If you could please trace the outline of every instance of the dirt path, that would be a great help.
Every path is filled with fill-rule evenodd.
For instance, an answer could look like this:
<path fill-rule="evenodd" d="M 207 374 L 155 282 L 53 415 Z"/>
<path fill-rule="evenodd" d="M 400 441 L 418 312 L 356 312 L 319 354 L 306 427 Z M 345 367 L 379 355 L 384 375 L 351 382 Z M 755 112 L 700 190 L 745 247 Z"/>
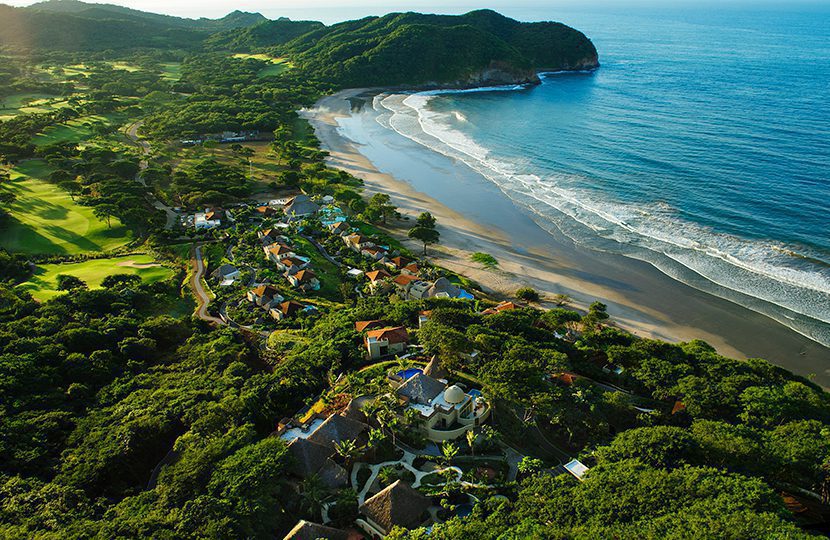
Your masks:
<path fill-rule="evenodd" d="M 138 131 L 143 124 L 143 121 L 137 121 L 129 126 L 125 132 L 126 136 L 136 145 L 140 147 L 145 158 L 139 162 L 139 171 L 136 175 L 135 180 L 146 188 L 146 182 L 143 177 L 143 173 L 150 164 L 146 158 L 151 153 L 151 147 L 148 141 L 139 138 Z M 147 193 L 150 198 L 154 207 L 159 210 L 165 212 L 166 218 L 165 229 L 171 230 L 178 220 L 177 214 L 168 206 L 164 204 L 159 200 L 150 192 Z"/>
<path fill-rule="evenodd" d="M 209 295 L 205 290 L 202 281 L 205 272 L 205 268 L 201 253 L 201 247 L 197 245 L 194 249 L 191 261 L 193 266 L 193 273 L 190 280 L 190 286 L 196 296 L 197 304 L 196 315 L 201 319 L 216 325 L 222 325 L 226 324 L 222 319 L 212 316 L 208 313 L 207 308 L 211 300 Z"/>

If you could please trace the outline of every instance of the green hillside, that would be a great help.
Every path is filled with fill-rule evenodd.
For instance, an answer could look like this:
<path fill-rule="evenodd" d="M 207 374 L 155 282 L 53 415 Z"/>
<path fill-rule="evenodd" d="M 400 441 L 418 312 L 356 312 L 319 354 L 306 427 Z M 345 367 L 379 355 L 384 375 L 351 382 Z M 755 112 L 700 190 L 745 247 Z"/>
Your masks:
<path fill-rule="evenodd" d="M 235 11 L 220 19 L 188 19 L 139 11 L 119 6 L 103 4 L 89 4 L 75 0 L 50 0 L 24 8 L 15 8 L 0 4 L 0 46 L 16 50 L 48 49 L 70 51 L 87 51 L 120 50 L 138 48 L 171 49 L 192 48 L 200 45 L 211 33 L 244 27 L 268 20 L 260 14 Z"/>
<path fill-rule="evenodd" d="M 288 19 L 283 18 L 276 20 L 266 20 L 242 29 L 233 29 L 217 33 L 209 37 L 206 41 L 206 45 L 219 49 L 249 51 L 258 48 L 280 45 L 316 30 L 325 28 L 322 23 L 314 21 L 292 21 Z"/>
<path fill-rule="evenodd" d="M 488 10 L 481 10 L 458 16 L 426 15 L 414 13 L 400 13 L 347 22 L 314 30 L 276 49 L 289 57 L 300 67 L 343 85 L 374 85 L 452 83 L 523 82 L 534 78 L 537 70 L 572 70 L 595 68 L 598 64 L 597 52 L 590 40 L 578 31 L 559 23 L 522 23 Z"/>

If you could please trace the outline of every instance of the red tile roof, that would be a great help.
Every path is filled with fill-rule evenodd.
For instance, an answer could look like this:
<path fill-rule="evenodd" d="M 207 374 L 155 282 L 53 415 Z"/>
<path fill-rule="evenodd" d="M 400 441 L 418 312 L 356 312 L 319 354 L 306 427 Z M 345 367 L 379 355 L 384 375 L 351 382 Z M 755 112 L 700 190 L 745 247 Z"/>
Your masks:
<path fill-rule="evenodd" d="M 298 271 L 294 276 L 298 281 L 298 282 L 303 283 L 311 281 L 312 279 L 316 279 L 316 276 L 313 271 L 308 269 Z"/>
<path fill-rule="evenodd" d="M 380 341 L 387 340 L 390 344 L 397 343 L 407 343 L 409 339 L 408 333 L 405 327 L 401 326 L 397 327 L 391 327 L 374 330 L 367 332 L 367 338 L 373 338 Z"/>
<path fill-rule="evenodd" d="M 386 271 L 382 269 L 371 271 L 365 274 L 369 279 L 369 280 L 373 282 L 391 277 L 391 275 Z"/>
<path fill-rule="evenodd" d="M 362 332 L 366 330 L 370 330 L 382 326 L 383 323 L 379 320 L 370 320 L 368 321 L 361 321 L 355 322 L 355 328 L 357 332 Z"/>
<path fill-rule="evenodd" d="M 418 281 L 418 277 L 402 274 L 395 277 L 393 281 L 397 284 L 403 286 L 408 285 L 414 281 Z"/>

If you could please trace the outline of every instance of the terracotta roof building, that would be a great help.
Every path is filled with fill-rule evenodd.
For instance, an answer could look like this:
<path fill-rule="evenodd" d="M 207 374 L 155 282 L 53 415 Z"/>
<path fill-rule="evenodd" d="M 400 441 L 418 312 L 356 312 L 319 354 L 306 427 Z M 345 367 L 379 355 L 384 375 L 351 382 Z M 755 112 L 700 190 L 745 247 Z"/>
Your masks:
<path fill-rule="evenodd" d="M 409 336 L 406 327 L 390 327 L 368 331 L 364 342 L 370 358 L 377 359 L 389 355 L 399 353 L 406 349 L 409 341 Z"/>
<path fill-rule="evenodd" d="M 292 300 L 290 301 L 283 302 L 276 306 L 272 306 L 270 313 L 275 319 L 280 320 L 292 317 L 301 312 L 307 309 L 304 305 L 298 302 Z"/>
<path fill-rule="evenodd" d="M 510 301 L 506 301 L 501 303 L 494 307 L 488 308 L 481 313 L 487 315 L 493 314 L 504 311 L 512 310 L 521 308 L 521 306 Z"/>
<path fill-rule="evenodd" d="M 379 320 L 371 320 L 369 321 L 359 321 L 355 322 L 355 330 L 358 332 L 363 332 L 369 330 L 375 329 L 383 326 L 383 322 Z"/>

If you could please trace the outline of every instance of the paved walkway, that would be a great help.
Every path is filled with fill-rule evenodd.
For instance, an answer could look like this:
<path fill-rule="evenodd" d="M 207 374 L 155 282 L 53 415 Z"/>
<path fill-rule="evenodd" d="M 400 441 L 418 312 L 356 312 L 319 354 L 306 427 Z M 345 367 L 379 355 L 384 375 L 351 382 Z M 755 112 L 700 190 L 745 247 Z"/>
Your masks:
<path fill-rule="evenodd" d="M 314 245 L 321 254 L 330 262 L 338 267 L 342 267 L 343 266 L 340 262 L 330 255 L 324 247 L 313 238 L 309 236 L 300 234 L 300 236 L 307 240 Z"/>
<path fill-rule="evenodd" d="M 456 472 L 457 476 L 456 481 L 460 481 L 463 473 L 461 469 L 454 466 L 439 468 L 433 471 L 420 471 L 412 465 L 416 455 L 406 450 L 403 450 L 404 454 L 402 458 L 377 464 L 371 465 L 362 462 L 356 463 L 352 470 L 351 477 L 351 482 L 353 487 L 357 488 L 357 476 L 359 471 L 364 468 L 370 468 L 371 474 L 365 485 L 358 494 L 358 505 L 362 505 L 365 501 L 368 492 L 374 483 L 381 469 L 388 466 L 401 466 L 414 474 L 415 480 L 412 484 L 413 489 L 419 487 L 423 478 L 435 473 L 441 473 L 447 470 L 452 470 Z"/>

